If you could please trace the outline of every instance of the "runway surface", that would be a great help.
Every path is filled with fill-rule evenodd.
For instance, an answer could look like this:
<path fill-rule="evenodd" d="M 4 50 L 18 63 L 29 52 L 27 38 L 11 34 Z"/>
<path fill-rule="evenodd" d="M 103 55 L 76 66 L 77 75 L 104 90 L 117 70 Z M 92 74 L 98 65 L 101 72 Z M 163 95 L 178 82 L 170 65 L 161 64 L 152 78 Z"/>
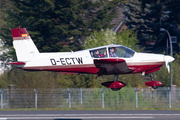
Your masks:
<path fill-rule="evenodd" d="M 176 110 L 110 110 L 67 110 L 68 111 L 62 110 L 56 111 L 0 111 L 0 120 L 170 120 L 168 119 L 176 120 L 180 120 L 180 111 Z"/>

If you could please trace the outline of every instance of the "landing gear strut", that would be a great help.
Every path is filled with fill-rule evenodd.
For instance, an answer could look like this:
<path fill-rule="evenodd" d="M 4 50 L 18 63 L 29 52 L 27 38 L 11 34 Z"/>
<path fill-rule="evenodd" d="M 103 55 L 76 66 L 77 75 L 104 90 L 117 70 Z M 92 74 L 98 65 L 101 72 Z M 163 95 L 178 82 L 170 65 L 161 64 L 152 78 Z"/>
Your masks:
<path fill-rule="evenodd" d="M 116 91 L 120 90 L 122 87 L 118 88 L 111 88 L 111 90 Z M 118 74 L 114 75 L 114 81 L 117 81 L 118 79 L 118 75 L 116 75 Z"/>
<path fill-rule="evenodd" d="M 118 79 L 118 75 L 116 73 L 114 76 L 114 81 L 117 81 Z"/>

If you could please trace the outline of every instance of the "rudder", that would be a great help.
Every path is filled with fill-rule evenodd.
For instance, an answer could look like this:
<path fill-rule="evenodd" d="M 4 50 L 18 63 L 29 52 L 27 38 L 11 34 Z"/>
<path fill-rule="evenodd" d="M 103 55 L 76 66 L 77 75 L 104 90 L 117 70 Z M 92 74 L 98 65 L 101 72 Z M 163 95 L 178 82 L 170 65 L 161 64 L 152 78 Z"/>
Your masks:
<path fill-rule="evenodd" d="M 29 61 L 37 54 L 39 54 L 39 52 L 37 48 L 31 38 L 29 34 L 26 29 L 27 28 L 22 28 L 18 27 L 20 28 L 11 29 L 13 40 L 13 45 L 16 52 L 18 62 L 19 61 Z"/>

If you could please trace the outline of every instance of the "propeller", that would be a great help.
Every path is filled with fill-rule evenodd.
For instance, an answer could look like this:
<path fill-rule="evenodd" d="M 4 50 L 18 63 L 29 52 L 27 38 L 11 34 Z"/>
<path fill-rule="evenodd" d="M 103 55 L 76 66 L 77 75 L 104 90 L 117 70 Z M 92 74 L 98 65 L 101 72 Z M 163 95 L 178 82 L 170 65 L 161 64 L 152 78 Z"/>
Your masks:
<path fill-rule="evenodd" d="M 169 74 L 170 72 L 170 67 L 169 63 L 175 60 L 174 59 L 174 58 L 170 56 L 166 55 L 164 57 L 166 67 L 168 71 Z"/>

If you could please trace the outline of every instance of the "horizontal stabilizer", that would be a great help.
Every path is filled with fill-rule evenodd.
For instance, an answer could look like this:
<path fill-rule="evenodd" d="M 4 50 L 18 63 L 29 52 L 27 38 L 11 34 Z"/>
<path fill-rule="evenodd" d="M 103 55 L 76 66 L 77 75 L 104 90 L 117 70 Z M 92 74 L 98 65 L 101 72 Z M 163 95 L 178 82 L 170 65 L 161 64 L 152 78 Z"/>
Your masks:
<path fill-rule="evenodd" d="M 25 62 L 11 62 L 8 64 L 17 65 L 25 65 Z"/>

